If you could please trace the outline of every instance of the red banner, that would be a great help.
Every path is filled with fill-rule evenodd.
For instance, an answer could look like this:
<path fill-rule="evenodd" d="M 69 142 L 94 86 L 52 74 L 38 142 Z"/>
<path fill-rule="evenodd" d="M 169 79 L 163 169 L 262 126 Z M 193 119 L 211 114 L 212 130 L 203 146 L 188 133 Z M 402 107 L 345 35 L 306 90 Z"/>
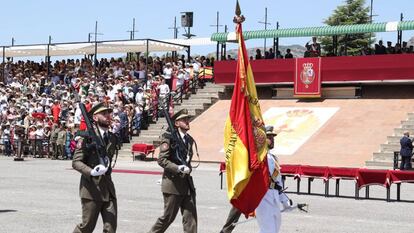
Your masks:
<path fill-rule="evenodd" d="M 316 58 L 304 58 L 296 59 L 295 73 L 294 86 L 294 96 L 297 97 L 307 98 L 321 97 L 321 77 L 320 73 L 321 61 L 320 57 Z"/>
<path fill-rule="evenodd" d="M 266 156 L 268 151 L 265 132 L 263 129 L 263 118 L 261 114 L 259 101 L 253 74 L 248 58 L 242 31 L 242 24 L 238 23 L 236 27 L 236 32 L 239 45 L 237 67 L 235 74 L 234 89 L 229 112 L 229 116 L 226 122 L 224 133 L 224 145 L 227 173 L 226 177 L 227 181 L 228 196 L 232 205 L 247 216 L 255 210 L 260 203 L 269 188 L 269 173 Z"/>

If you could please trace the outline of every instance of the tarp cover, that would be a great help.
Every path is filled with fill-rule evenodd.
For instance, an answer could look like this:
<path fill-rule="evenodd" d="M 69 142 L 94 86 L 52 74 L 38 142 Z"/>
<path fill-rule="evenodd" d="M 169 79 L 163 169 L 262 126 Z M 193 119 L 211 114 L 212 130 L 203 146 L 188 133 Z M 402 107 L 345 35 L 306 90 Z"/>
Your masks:
<path fill-rule="evenodd" d="M 185 49 L 185 46 L 206 45 L 211 45 L 217 43 L 211 41 L 210 38 L 196 38 L 194 39 L 177 39 L 159 40 L 135 40 L 113 41 L 97 42 L 97 50 L 98 54 L 111 53 L 143 52 L 147 52 L 147 41 L 148 41 L 148 52 L 180 51 Z M 62 43 L 49 45 L 49 56 L 55 56 L 86 55 L 95 53 L 95 42 L 88 42 L 84 43 Z M 19 57 L 42 56 L 47 56 L 48 44 L 44 44 L 42 45 L 28 45 L 6 46 L 5 49 L 5 57 Z M 2 49 L 0 46 L 0 57 L 3 53 Z"/>

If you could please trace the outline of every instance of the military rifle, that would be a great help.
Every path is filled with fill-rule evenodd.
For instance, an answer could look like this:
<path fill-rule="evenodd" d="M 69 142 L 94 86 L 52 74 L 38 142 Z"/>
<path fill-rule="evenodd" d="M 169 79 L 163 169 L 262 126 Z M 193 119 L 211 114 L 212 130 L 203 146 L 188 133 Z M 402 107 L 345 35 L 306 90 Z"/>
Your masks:
<path fill-rule="evenodd" d="M 73 88 L 72 90 L 74 94 L 75 100 L 78 104 L 85 122 L 86 126 L 86 130 L 85 134 L 84 132 L 79 133 L 79 136 L 87 137 L 91 139 L 92 143 L 96 148 L 99 159 L 100 164 L 105 166 L 106 167 L 110 166 L 108 159 L 108 154 L 106 150 L 105 144 L 101 136 L 97 134 L 93 126 L 93 119 L 88 113 L 85 106 L 81 101 L 81 100 L 77 91 Z"/>
<path fill-rule="evenodd" d="M 185 152 L 183 153 L 188 154 L 188 149 L 184 143 L 177 129 L 175 128 L 173 123 L 170 117 L 168 109 L 169 104 L 168 101 L 171 97 L 171 96 L 170 92 L 169 95 L 166 97 L 166 101 L 167 100 L 165 104 L 162 104 L 162 108 L 164 116 L 167 122 L 169 131 L 171 135 L 171 145 L 175 147 L 178 147 L 178 150 L 175 150 L 175 156 L 177 160 L 182 164 L 180 165 L 184 165 L 190 168 L 189 164 L 182 156 L 180 152 Z"/>

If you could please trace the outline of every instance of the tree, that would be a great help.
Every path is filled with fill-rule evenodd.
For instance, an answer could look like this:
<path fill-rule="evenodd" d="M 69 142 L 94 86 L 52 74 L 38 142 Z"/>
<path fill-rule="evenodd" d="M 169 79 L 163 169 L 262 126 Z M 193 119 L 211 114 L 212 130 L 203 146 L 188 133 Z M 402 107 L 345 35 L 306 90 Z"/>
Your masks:
<path fill-rule="evenodd" d="M 333 13 L 328 19 L 324 20 L 324 23 L 330 26 L 342 25 L 365 24 L 370 23 L 369 7 L 365 7 L 365 0 L 346 0 L 344 5 L 339 6 L 335 9 Z M 337 35 L 338 47 L 338 51 L 340 52 L 346 48 L 346 55 L 360 55 L 361 49 L 365 46 L 371 47 L 372 42 L 375 41 L 371 37 L 371 33 L 365 33 L 361 34 Z M 325 36 L 321 38 L 321 43 L 323 50 L 326 54 L 334 54 L 333 41 L 334 36 Z"/>

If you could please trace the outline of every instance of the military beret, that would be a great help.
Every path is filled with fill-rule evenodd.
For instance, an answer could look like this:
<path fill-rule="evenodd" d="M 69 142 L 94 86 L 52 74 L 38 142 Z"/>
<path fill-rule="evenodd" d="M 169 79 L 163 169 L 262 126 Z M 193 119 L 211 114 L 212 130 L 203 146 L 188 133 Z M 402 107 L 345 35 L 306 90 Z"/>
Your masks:
<path fill-rule="evenodd" d="M 189 115 L 188 114 L 188 110 L 186 109 L 182 109 L 180 110 L 172 116 L 172 119 L 175 121 L 180 120 L 178 119 L 188 118 L 191 116 Z"/>
<path fill-rule="evenodd" d="M 114 110 L 110 108 L 105 104 L 106 103 L 101 102 L 90 109 L 89 113 L 92 117 L 92 115 L 105 111 L 109 111 L 111 112 Z"/>

